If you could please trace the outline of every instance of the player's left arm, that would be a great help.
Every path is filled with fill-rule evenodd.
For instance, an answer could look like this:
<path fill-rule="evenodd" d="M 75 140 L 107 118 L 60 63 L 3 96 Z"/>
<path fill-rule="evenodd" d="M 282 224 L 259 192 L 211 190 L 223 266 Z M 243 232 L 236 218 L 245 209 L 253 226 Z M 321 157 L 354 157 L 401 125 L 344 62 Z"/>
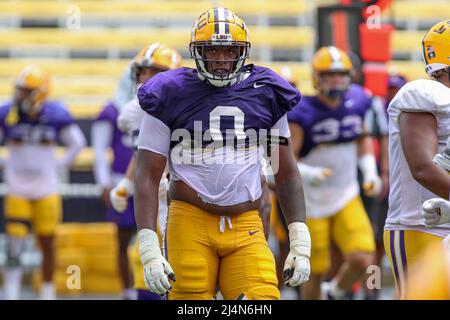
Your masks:
<path fill-rule="evenodd" d="M 270 233 L 270 220 L 271 208 L 270 191 L 269 187 L 268 182 L 265 175 L 261 175 L 261 187 L 263 191 L 262 196 L 261 207 L 260 205 L 259 213 L 263 224 L 264 234 L 267 241 Z"/>
<path fill-rule="evenodd" d="M 297 286 L 309 280 L 310 266 L 309 260 L 311 247 L 311 240 L 308 228 L 305 223 L 306 219 L 306 209 L 303 188 L 301 178 L 294 158 L 290 138 L 287 145 L 280 145 L 272 151 L 272 163 L 277 163 L 277 160 L 274 156 L 278 157 L 278 167 L 273 167 L 277 194 L 281 208 L 288 225 L 290 245 L 290 251 L 286 259 L 283 273 L 286 286 Z"/>
<path fill-rule="evenodd" d="M 77 124 L 73 123 L 68 125 L 61 129 L 60 135 L 60 139 L 62 143 L 66 146 L 66 150 L 62 157 L 58 161 L 58 165 L 61 167 L 68 167 L 73 162 L 75 158 L 82 149 L 87 145 L 85 137 L 80 127 Z"/>

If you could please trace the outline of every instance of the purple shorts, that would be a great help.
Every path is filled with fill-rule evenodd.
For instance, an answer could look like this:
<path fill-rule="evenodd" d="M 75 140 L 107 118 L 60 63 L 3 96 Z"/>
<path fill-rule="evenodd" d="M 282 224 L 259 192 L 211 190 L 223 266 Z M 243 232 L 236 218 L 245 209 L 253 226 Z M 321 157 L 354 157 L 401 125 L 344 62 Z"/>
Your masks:
<path fill-rule="evenodd" d="M 107 217 L 108 221 L 110 221 L 116 224 L 119 229 L 130 229 L 128 228 L 136 229 L 136 225 L 134 215 L 134 198 L 130 197 L 128 202 L 128 206 L 126 210 L 124 212 L 120 213 L 116 211 L 111 207 L 107 209 Z"/>

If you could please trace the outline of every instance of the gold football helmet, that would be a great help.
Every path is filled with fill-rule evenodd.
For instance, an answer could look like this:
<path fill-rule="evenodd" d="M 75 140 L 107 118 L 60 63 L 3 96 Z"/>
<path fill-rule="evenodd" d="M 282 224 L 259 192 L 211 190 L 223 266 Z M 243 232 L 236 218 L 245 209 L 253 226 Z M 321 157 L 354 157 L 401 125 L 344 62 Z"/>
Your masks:
<path fill-rule="evenodd" d="M 29 65 L 23 69 L 15 80 L 14 103 L 22 112 L 31 113 L 35 113 L 40 110 L 49 93 L 50 85 L 50 78 L 48 74 L 40 68 L 33 65 Z"/>
<path fill-rule="evenodd" d="M 447 19 L 438 23 L 431 28 L 425 35 L 422 41 L 422 51 L 424 60 L 426 65 L 425 70 L 430 77 L 435 71 L 444 69 L 449 68 L 450 64 L 450 19 Z"/>
<path fill-rule="evenodd" d="M 200 78 L 207 81 L 211 84 L 218 87 L 222 87 L 233 84 L 237 81 L 238 76 L 242 73 L 245 60 L 249 57 L 249 50 L 251 45 L 248 39 L 248 30 L 245 23 L 237 14 L 230 10 L 222 7 L 217 7 L 204 12 L 198 17 L 192 30 L 190 49 L 191 55 L 195 60 L 197 68 Z M 238 55 L 236 59 L 226 60 L 208 60 L 205 56 L 205 51 L 208 46 L 230 46 L 238 48 Z M 213 62 L 232 62 L 232 69 L 226 74 L 220 75 L 207 71 L 207 64 Z"/>
<path fill-rule="evenodd" d="M 135 57 L 132 64 L 132 79 L 137 82 L 139 74 L 141 68 L 153 68 L 159 71 L 166 71 L 170 69 L 174 69 L 179 67 L 181 63 L 181 56 L 176 50 L 159 43 L 155 43 L 142 48 L 140 51 Z"/>
<path fill-rule="evenodd" d="M 349 57 L 345 52 L 338 48 L 333 46 L 329 46 L 325 47 L 322 47 L 314 54 L 312 62 L 313 76 L 313 82 L 315 89 L 316 89 L 323 94 L 331 98 L 336 98 L 348 89 L 350 85 L 353 66 Z M 328 84 L 324 77 L 328 74 L 340 74 L 344 77 L 341 82 L 333 85 Z"/>

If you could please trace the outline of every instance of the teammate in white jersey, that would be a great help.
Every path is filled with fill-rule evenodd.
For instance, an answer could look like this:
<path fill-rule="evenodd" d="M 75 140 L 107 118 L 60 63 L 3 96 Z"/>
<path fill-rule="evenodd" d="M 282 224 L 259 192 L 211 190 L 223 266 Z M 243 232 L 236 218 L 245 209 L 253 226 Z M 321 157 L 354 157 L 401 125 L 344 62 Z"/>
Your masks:
<path fill-rule="evenodd" d="M 20 258 L 23 249 L 24 241 L 32 226 L 42 251 L 42 283 L 40 299 L 55 299 L 55 290 L 53 284 L 54 260 L 53 241 L 56 228 L 62 218 L 62 204 L 58 189 L 58 171 L 68 167 L 86 143 L 83 133 L 62 103 L 47 99 L 49 91 L 50 81 L 49 76 L 37 66 L 27 66 L 16 78 L 13 100 L 0 107 L 0 135 L 9 152 L 9 156 L 4 161 L 4 174 L 7 190 L 4 206 L 7 238 L 7 258 L 4 276 L 5 295 L 7 299 L 19 299 L 20 293 L 22 270 Z M 60 142 L 68 148 L 62 157 L 58 159 L 55 154 L 55 148 Z"/>
<path fill-rule="evenodd" d="M 447 173 L 433 163 L 433 156 L 445 148 L 446 141 L 450 134 L 450 67 L 450 20 L 445 20 L 433 26 L 426 34 L 422 42 L 422 49 L 426 66 L 425 70 L 432 80 L 419 80 L 411 81 L 401 88 L 388 107 L 389 121 L 389 154 L 390 176 L 389 210 L 385 226 L 384 243 L 396 281 L 398 296 L 404 298 L 408 269 L 416 260 L 423 250 L 433 242 L 439 242 L 450 233 L 450 223 L 427 227 L 422 216 L 422 204 L 432 198 L 439 197 L 448 200 L 450 188 L 450 178 Z"/>

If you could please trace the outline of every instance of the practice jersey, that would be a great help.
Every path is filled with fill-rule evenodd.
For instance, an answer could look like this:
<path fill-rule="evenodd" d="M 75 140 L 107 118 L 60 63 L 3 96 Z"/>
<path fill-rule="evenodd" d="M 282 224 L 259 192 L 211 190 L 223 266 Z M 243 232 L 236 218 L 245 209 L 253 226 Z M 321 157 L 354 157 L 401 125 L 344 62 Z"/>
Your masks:
<path fill-rule="evenodd" d="M 364 130 L 364 118 L 367 111 L 371 106 L 371 98 L 361 86 L 353 84 L 343 96 L 340 104 L 337 108 L 333 109 L 324 104 L 315 96 L 307 96 L 292 110 L 288 114 L 288 120 L 299 125 L 304 131 L 304 141 L 299 155 L 300 161 L 310 166 L 327 167 L 333 171 L 332 175 L 318 185 L 304 184 L 304 190 L 307 213 L 308 217 L 320 218 L 330 216 L 336 213 L 341 209 L 351 200 L 359 194 L 359 187 L 357 179 L 357 145 L 355 141 L 360 137 Z"/>
<path fill-rule="evenodd" d="M 143 118 L 146 113 L 142 110 L 137 99 L 138 98 L 134 98 L 124 105 L 124 106 L 121 110 L 117 119 L 117 125 L 121 131 L 131 137 L 132 141 L 133 148 L 137 148 L 137 139 L 139 132 L 140 126 Z M 160 208 L 163 203 L 167 202 L 167 197 L 168 181 L 166 177 L 168 170 L 166 169 L 160 182 L 159 190 Z M 166 226 L 160 223 L 161 228 Z M 161 209 L 159 215 L 161 217 Z"/>
<path fill-rule="evenodd" d="M 450 89 L 437 81 L 421 79 L 410 82 L 401 88 L 388 107 L 389 123 L 389 156 L 390 178 L 389 208 L 385 228 L 389 230 L 405 229 L 418 230 L 434 234 L 440 236 L 444 236 L 450 232 L 450 224 L 443 225 L 432 229 L 425 228 L 422 216 L 422 205 L 424 201 L 438 196 L 426 189 L 413 178 L 404 154 L 401 143 L 398 119 L 402 112 L 425 112 L 432 113 L 437 119 L 438 152 L 445 150 L 446 141 L 450 134 Z"/>
<path fill-rule="evenodd" d="M 145 113 L 140 107 L 139 102 L 137 98 L 134 98 L 125 104 L 120 113 L 117 119 L 117 124 L 119 128 L 122 132 L 127 133 L 132 139 L 133 147 L 137 147 L 137 139 L 139 132 L 140 127 L 143 117 Z"/>
<path fill-rule="evenodd" d="M 118 128 L 117 121 L 119 114 L 118 108 L 110 101 L 104 108 L 99 115 L 95 120 L 95 122 L 99 122 L 104 121 L 108 122 L 113 128 L 113 134 L 110 146 L 113 152 L 114 158 L 112 165 L 112 171 L 116 173 L 125 173 L 129 162 L 133 154 L 131 140 L 129 136 L 122 133 Z"/>
<path fill-rule="evenodd" d="M 139 148 L 161 153 L 168 157 L 170 174 L 171 179 L 183 181 L 196 191 L 204 202 L 225 206 L 258 199 L 262 193 L 260 180 L 261 158 L 263 154 L 261 145 L 257 146 L 254 141 L 255 133 L 260 137 L 279 125 L 279 121 L 301 99 L 300 92 L 269 69 L 248 64 L 245 69 L 249 76 L 233 86 L 222 88 L 214 87 L 200 80 L 195 69 L 183 68 L 160 73 L 150 79 L 138 91 L 139 104 L 147 114 L 142 124 L 139 139 Z M 280 126 L 279 135 L 285 137 L 290 136 L 285 117 L 285 126 Z M 163 148 L 155 149 L 153 140 L 162 139 L 167 143 Z"/>
<path fill-rule="evenodd" d="M 9 155 L 5 162 L 4 176 L 9 194 L 26 197 L 32 199 L 38 199 L 56 193 L 58 185 L 57 168 L 57 160 L 55 154 L 55 146 L 60 143 L 61 133 L 63 129 L 75 123 L 65 107 L 61 103 L 54 101 L 45 101 L 35 120 L 30 120 L 10 103 L 0 106 L 0 126 L 3 134 L 2 139 L 4 144 L 8 146 Z"/>

